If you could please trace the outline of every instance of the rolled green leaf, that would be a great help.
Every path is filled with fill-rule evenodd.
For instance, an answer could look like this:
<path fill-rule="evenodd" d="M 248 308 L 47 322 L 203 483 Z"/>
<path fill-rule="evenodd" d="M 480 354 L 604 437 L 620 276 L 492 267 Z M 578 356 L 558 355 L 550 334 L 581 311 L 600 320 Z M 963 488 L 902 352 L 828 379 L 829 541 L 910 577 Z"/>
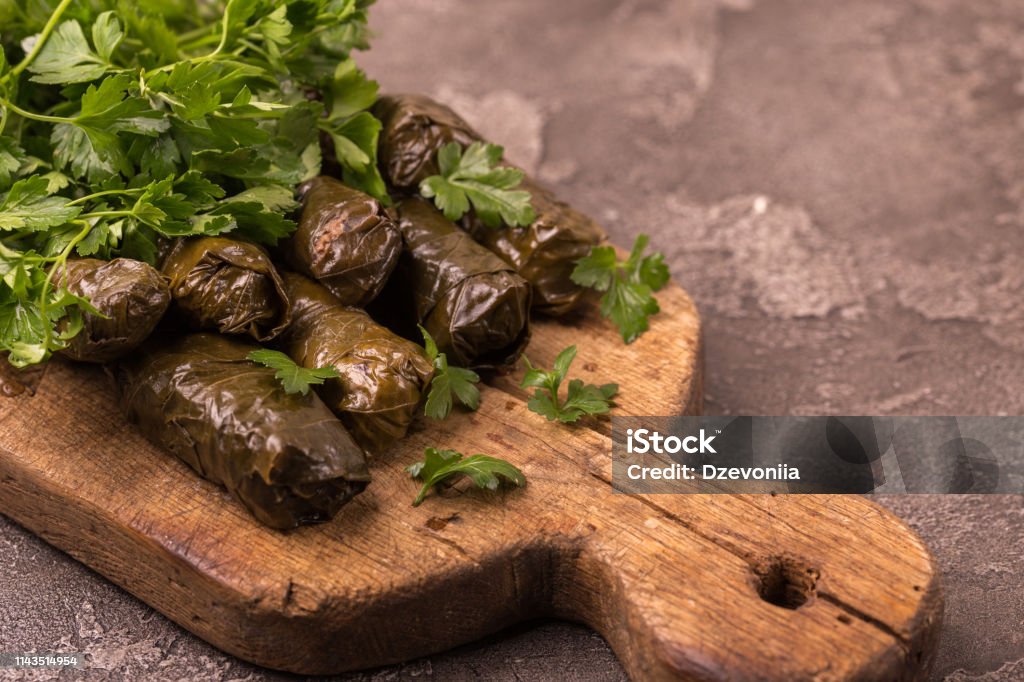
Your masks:
<path fill-rule="evenodd" d="M 513 266 L 534 287 L 533 307 L 540 312 L 553 315 L 565 314 L 584 300 L 587 290 L 572 282 L 570 277 L 576 261 L 586 256 L 592 247 L 606 240 L 605 232 L 591 219 L 555 197 L 528 175 L 519 188 L 530 192 L 536 219 L 528 226 L 487 227 L 470 212 L 460 223 L 478 241 Z M 486 141 L 451 109 L 424 96 L 405 94 L 381 97 L 374 110 L 384 125 L 380 135 L 379 160 L 385 179 L 395 188 L 413 192 L 424 179 L 438 173 L 437 154 L 446 143 L 457 142 L 465 147 L 475 141 Z"/>
<path fill-rule="evenodd" d="M 324 287 L 300 275 L 284 272 L 285 286 L 293 306 L 293 320 L 281 339 L 282 346 L 296 363 L 308 368 L 333 367 L 341 377 L 326 380 L 317 390 L 328 406 L 342 421 L 359 444 L 368 452 L 380 453 L 403 436 L 420 409 L 422 395 L 428 387 L 433 374 L 432 364 L 426 359 L 420 347 L 376 323 L 364 311 L 344 306 Z"/>
<path fill-rule="evenodd" d="M 439 173 L 437 152 L 448 143 L 456 142 L 466 148 L 472 143 L 484 140 L 469 124 L 449 108 L 423 95 L 407 94 L 380 97 L 372 110 L 383 125 L 380 135 L 378 153 L 379 164 L 386 181 L 396 190 L 415 191 L 422 180 Z"/>
<path fill-rule="evenodd" d="M 195 334 L 148 346 L 117 364 L 113 370 L 120 393 L 120 406 L 129 420 L 151 441 L 173 453 L 203 477 L 223 486 L 261 522 L 279 530 L 330 520 L 344 504 L 366 487 L 370 479 L 363 452 L 344 427 L 314 392 L 287 394 L 272 369 L 250 362 L 245 356 L 259 346 L 213 334 Z"/>
<path fill-rule="evenodd" d="M 517 272 L 534 286 L 534 308 L 541 313 L 557 316 L 569 312 L 588 296 L 588 290 L 571 281 L 571 276 L 577 261 L 587 256 L 593 247 L 602 243 L 606 238 L 604 231 L 591 219 L 557 198 L 528 176 L 519 187 L 531 193 L 531 201 L 536 217 L 531 225 L 520 227 L 505 226 L 497 229 L 486 226 L 472 214 L 467 214 L 460 223 L 476 240 L 516 268 Z"/>
<path fill-rule="evenodd" d="M 399 267 L 385 295 L 394 310 L 410 309 L 417 322 L 424 326 L 452 365 L 476 369 L 510 369 L 516 362 L 529 341 L 529 311 L 531 296 L 530 284 L 514 272 L 513 268 L 475 241 L 426 201 L 411 197 L 398 203 L 397 210 L 405 246 Z"/>
<path fill-rule="evenodd" d="M 114 360 L 134 350 L 151 334 L 167 310 L 171 299 L 167 284 L 154 268 L 141 261 L 120 258 L 109 261 L 82 258 L 67 261 L 65 269 L 55 276 L 58 281 L 65 281 L 70 292 L 88 299 L 93 307 L 106 317 L 84 312 L 82 318 L 83 327 L 59 353 L 75 360 L 100 363 Z"/>
<path fill-rule="evenodd" d="M 379 201 L 330 177 L 320 176 L 305 183 L 300 189 L 303 206 L 298 228 L 284 246 L 287 261 L 293 269 L 317 280 L 346 305 L 364 306 L 379 294 L 395 266 L 401 251 L 401 235 Z"/>
<path fill-rule="evenodd" d="M 164 260 L 161 271 L 169 281 L 170 289 L 177 310 L 194 329 L 216 331 L 226 334 L 245 334 L 260 342 L 275 338 L 290 322 L 291 307 L 279 275 L 265 250 L 258 245 L 217 237 L 179 240 Z"/>

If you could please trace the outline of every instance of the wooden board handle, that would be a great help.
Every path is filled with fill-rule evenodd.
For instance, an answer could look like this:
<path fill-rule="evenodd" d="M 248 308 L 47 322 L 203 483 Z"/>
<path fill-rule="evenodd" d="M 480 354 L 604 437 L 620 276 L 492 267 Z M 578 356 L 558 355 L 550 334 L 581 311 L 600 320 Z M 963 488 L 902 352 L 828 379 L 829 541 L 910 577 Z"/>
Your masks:
<path fill-rule="evenodd" d="M 847 563 L 856 553 L 887 562 L 875 540 L 887 533 L 895 546 L 929 563 L 927 554 L 896 518 L 871 512 L 863 541 L 856 541 L 852 527 L 840 529 L 851 538 L 841 557 L 832 546 L 827 554 L 792 542 L 810 520 L 799 508 L 777 508 L 771 512 L 780 534 L 771 542 L 748 543 L 746 538 L 723 538 L 695 518 L 712 507 L 731 514 L 738 498 L 718 500 L 707 496 L 660 496 L 642 499 L 611 496 L 618 504 L 609 505 L 586 522 L 595 528 L 573 563 L 563 615 L 591 624 L 607 638 L 635 680 L 696 679 L 703 680 L 924 679 L 940 622 L 941 602 L 937 581 L 928 580 L 925 585 L 888 585 L 890 595 L 879 595 L 882 570 L 873 581 L 870 572 L 858 574 L 862 567 Z M 857 510 L 863 501 L 832 498 L 836 511 Z M 741 501 L 753 511 L 765 500 Z M 811 532 L 834 530 L 818 521 Z M 889 609 L 882 600 L 893 600 Z"/>

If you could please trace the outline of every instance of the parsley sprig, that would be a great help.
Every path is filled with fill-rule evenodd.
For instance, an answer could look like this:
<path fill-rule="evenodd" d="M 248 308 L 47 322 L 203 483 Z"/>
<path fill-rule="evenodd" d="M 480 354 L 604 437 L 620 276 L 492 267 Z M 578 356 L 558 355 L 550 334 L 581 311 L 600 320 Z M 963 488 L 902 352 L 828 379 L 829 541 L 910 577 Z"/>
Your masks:
<path fill-rule="evenodd" d="M 274 377 L 279 380 L 286 392 L 290 394 L 299 393 L 307 395 L 312 385 L 322 385 L 326 379 L 337 378 L 341 375 L 334 367 L 306 368 L 296 363 L 288 356 L 282 352 L 266 349 L 260 349 L 249 353 L 246 358 L 253 362 L 277 370 Z"/>
<path fill-rule="evenodd" d="M 584 415 L 604 414 L 610 411 L 612 399 L 618 392 L 618 384 L 612 383 L 601 385 L 586 384 L 580 379 L 572 379 L 568 384 L 566 400 L 562 401 L 559 397 L 560 386 L 567 376 L 569 369 L 577 354 L 577 349 L 575 345 L 566 348 L 555 359 L 552 371 L 547 371 L 533 366 L 524 355 L 523 359 L 527 369 L 520 388 L 537 388 L 528 403 L 528 409 L 545 417 L 550 421 L 559 421 L 563 423 L 572 423 L 578 421 Z"/>
<path fill-rule="evenodd" d="M 456 221 L 468 212 L 471 205 L 482 222 L 489 227 L 497 227 L 503 223 L 512 226 L 530 225 L 535 219 L 535 213 L 530 203 L 530 193 L 515 189 L 523 180 L 524 174 L 521 170 L 499 165 L 504 153 L 502 146 L 474 142 L 464 150 L 458 142 L 450 142 L 438 152 L 439 175 L 430 176 L 421 182 L 419 190 L 423 197 L 434 200 L 435 204 L 449 220 Z"/>
<path fill-rule="evenodd" d="M 594 247 L 589 255 L 579 261 L 570 277 L 574 283 L 606 293 L 601 297 L 601 315 L 608 318 L 618 327 L 625 343 L 630 344 L 649 328 L 648 317 L 659 312 L 660 308 L 652 293 L 664 287 L 670 276 L 662 253 L 643 255 L 649 243 L 649 236 L 641 234 L 636 239 L 628 258 L 624 261 L 619 260 L 613 246 Z"/>
<path fill-rule="evenodd" d="M 480 393 L 476 385 L 480 380 L 479 375 L 468 369 L 450 366 L 445 353 L 440 353 L 435 341 L 426 329 L 418 325 L 424 340 L 425 354 L 434 366 L 434 374 L 424 409 L 426 415 L 434 419 L 442 420 L 448 417 L 452 410 L 455 399 L 471 410 L 478 409 L 480 402 Z"/>
<path fill-rule="evenodd" d="M 373 0 L 231 0 L 210 3 L 146 4 L 89 3 L 64 0 L 25 10 L 0 11 L 2 42 L 0 53 L 0 347 L 17 366 L 39 362 L 66 344 L 86 303 L 67 292 L 63 265 L 71 256 L 124 257 L 155 262 L 159 238 L 227 233 L 271 245 L 296 227 L 286 216 L 294 207 L 293 186 L 321 172 L 321 134 L 331 140 L 346 182 L 383 198 L 387 196 L 375 162 L 380 123 L 367 111 L 377 97 L 377 86 L 354 64 L 352 52 L 367 47 L 367 10 Z"/>
<path fill-rule="evenodd" d="M 467 457 L 454 450 L 442 450 L 429 447 L 425 449 L 425 460 L 410 466 L 406 469 L 414 479 L 422 480 L 422 486 L 411 506 L 419 506 L 434 486 L 450 481 L 453 477 L 468 476 L 480 489 L 497 490 L 502 478 L 513 485 L 521 487 L 526 485 L 525 475 L 515 466 L 504 460 L 481 454 L 477 454 Z"/>

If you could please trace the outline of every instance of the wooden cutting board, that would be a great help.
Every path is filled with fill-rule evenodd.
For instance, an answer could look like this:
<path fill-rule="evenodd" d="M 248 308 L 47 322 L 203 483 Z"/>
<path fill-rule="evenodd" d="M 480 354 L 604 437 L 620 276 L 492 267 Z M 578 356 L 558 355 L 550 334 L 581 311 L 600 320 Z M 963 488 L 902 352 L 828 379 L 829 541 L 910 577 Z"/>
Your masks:
<path fill-rule="evenodd" d="M 858 496 L 613 495 L 608 420 L 572 427 L 550 424 L 527 410 L 515 375 L 484 389 L 480 412 L 459 414 L 441 424 L 421 420 L 407 439 L 371 467 L 375 482 L 330 523 L 283 534 L 261 527 L 224 493 L 143 439 L 117 412 L 112 391 L 100 370 L 53 361 L 35 393 L 0 400 L 0 511 L 147 602 L 179 624 L 229 653 L 268 667 L 303 673 L 328 673 L 384 665 L 448 649 L 534 616 L 553 616 L 587 623 L 606 638 L 633 679 L 770 680 L 918 679 L 925 675 L 940 627 L 942 607 L 936 567 L 924 544 L 894 516 Z M 574 374 L 597 383 L 620 382 L 619 414 L 698 414 L 702 405 L 702 355 L 698 314 L 686 293 L 673 285 L 659 295 L 663 311 L 640 341 L 625 347 L 594 309 L 572 322 L 539 321 L 528 355 L 545 366 L 568 344 L 580 346 Z M 490 492 L 458 487 L 411 508 L 417 486 L 402 469 L 421 457 L 425 445 L 498 455 L 522 467 L 530 483 L 525 489 Z"/>

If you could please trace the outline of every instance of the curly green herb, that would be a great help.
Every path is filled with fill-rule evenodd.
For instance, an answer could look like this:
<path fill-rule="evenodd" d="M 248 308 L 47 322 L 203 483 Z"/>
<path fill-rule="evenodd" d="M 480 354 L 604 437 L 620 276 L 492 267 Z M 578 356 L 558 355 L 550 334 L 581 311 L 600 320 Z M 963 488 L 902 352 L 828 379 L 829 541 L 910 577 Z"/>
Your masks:
<path fill-rule="evenodd" d="M 294 207 L 293 187 L 321 171 L 321 133 L 330 140 L 345 182 L 383 198 L 387 195 L 375 162 L 380 123 L 367 111 L 377 98 L 377 86 L 354 64 L 352 52 L 367 47 L 367 11 L 373 0 L 242 0 L 125 4 L 61 0 L 48 15 L 39 11 L 46 3 L 12 0 L 0 4 L 3 42 L 0 48 L 0 347 L 17 366 L 39 362 L 66 345 L 67 334 L 86 302 L 68 294 L 61 273 L 65 262 L 73 256 L 126 257 L 154 263 L 161 238 L 226 234 L 270 245 L 296 227 L 285 215 Z"/>

